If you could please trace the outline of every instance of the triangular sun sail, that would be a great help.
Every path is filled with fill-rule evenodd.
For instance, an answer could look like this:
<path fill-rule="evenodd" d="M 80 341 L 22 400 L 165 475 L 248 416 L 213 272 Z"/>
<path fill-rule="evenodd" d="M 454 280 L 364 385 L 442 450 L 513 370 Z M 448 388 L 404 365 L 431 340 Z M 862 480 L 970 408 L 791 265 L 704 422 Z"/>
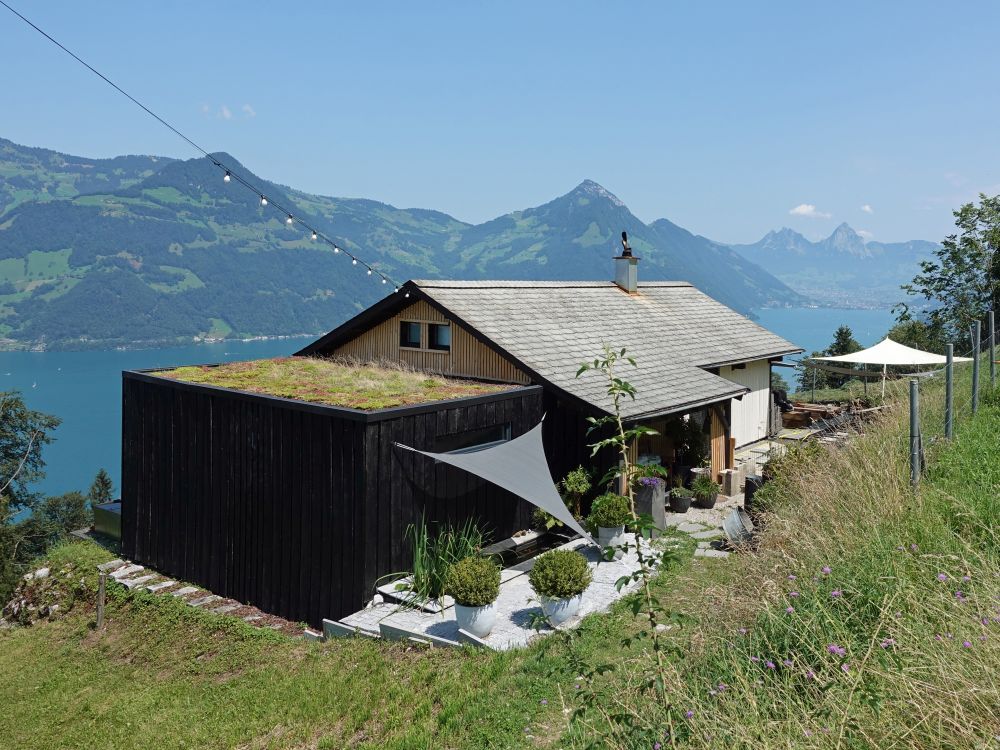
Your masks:
<path fill-rule="evenodd" d="M 514 439 L 496 446 L 469 453 L 437 453 L 419 450 L 396 442 L 399 448 L 409 450 L 456 467 L 479 477 L 526 500 L 554 517 L 592 543 L 597 544 L 591 536 L 572 515 L 555 488 L 545 456 L 542 438 L 542 424 L 538 423 L 533 429 Z"/>

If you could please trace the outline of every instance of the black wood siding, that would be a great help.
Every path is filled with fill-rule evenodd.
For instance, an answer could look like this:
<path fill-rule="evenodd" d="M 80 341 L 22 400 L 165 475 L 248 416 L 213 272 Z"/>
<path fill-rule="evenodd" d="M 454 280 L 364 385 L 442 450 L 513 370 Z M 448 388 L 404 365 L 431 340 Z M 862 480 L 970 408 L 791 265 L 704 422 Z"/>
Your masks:
<path fill-rule="evenodd" d="M 393 446 L 397 442 L 432 451 L 437 437 L 509 422 L 513 437 L 525 433 L 542 417 L 542 391 L 536 386 L 488 396 L 367 413 L 183 383 L 140 373 L 123 373 L 122 529 L 124 554 L 159 571 L 277 615 L 318 625 L 324 617 L 338 618 L 357 610 L 370 595 L 377 577 L 412 567 L 404 530 L 424 512 L 429 522 L 475 518 L 500 539 L 529 524 L 531 506 L 497 487 L 452 468 Z"/>

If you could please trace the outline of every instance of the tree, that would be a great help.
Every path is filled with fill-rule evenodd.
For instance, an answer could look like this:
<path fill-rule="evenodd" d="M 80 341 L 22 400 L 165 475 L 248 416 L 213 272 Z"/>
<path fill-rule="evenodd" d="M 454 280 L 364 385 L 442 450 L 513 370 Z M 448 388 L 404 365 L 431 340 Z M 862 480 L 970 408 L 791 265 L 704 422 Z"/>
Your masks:
<path fill-rule="evenodd" d="M 14 548 L 13 562 L 21 566 L 42 555 L 54 544 L 65 538 L 74 530 L 90 526 L 92 522 L 92 515 L 85 496 L 81 492 L 72 491 L 62 495 L 48 497 L 36 506 L 32 515 L 23 521 L 13 526 Z"/>
<path fill-rule="evenodd" d="M 862 350 L 862 346 L 853 336 L 850 326 L 842 325 L 835 331 L 834 340 L 826 351 L 826 356 L 840 356 L 853 353 Z M 825 374 L 826 388 L 842 388 L 850 378 L 849 375 L 827 372 Z"/>
<path fill-rule="evenodd" d="M 827 387 L 827 380 L 829 373 L 814 367 L 804 366 L 799 371 L 797 377 L 798 393 L 809 391 L 814 387 L 817 389 L 823 389 Z M 826 351 L 813 351 L 810 356 L 810 359 L 818 357 L 826 356 Z"/>
<path fill-rule="evenodd" d="M 1000 195 L 992 197 L 980 193 L 978 205 L 971 201 L 954 212 L 958 232 L 947 237 L 935 254 L 935 259 L 921 262 L 921 271 L 912 282 L 901 287 L 908 293 L 922 296 L 933 304 L 927 315 L 929 324 L 942 330 L 948 339 L 964 338 L 971 324 L 980 319 L 990 309 L 996 310 L 1000 299 Z"/>
<path fill-rule="evenodd" d="M 772 370 L 770 374 L 770 387 L 772 391 L 778 390 L 782 390 L 787 393 L 791 389 L 785 378 L 778 372 Z"/>
<path fill-rule="evenodd" d="M 928 321 L 908 317 L 900 320 L 890 330 L 888 335 L 892 340 L 909 347 L 944 355 L 946 343 L 944 333 L 940 327 L 932 324 Z"/>
<path fill-rule="evenodd" d="M 88 492 L 88 498 L 93 506 L 94 505 L 113 501 L 114 489 L 114 485 L 109 475 L 104 468 L 100 468 Z"/>
<path fill-rule="evenodd" d="M 0 392 L 0 496 L 5 496 L 8 509 L 12 513 L 24 508 L 34 507 L 38 500 L 38 495 L 29 489 L 31 484 L 44 477 L 44 462 L 42 458 L 42 447 L 51 441 L 50 433 L 60 424 L 59 418 L 28 409 L 19 392 Z"/>

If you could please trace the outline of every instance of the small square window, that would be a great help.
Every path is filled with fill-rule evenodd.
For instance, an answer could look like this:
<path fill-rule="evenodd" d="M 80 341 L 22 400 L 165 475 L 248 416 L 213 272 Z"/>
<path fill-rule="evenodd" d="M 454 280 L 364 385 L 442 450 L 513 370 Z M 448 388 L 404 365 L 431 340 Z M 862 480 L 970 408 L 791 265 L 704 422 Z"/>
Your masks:
<path fill-rule="evenodd" d="M 420 348 L 421 344 L 421 324 L 418 322 L 402 321 L 400 325 L 400 346 L 408 348 Z"/>
<path fill-rule="evenodd" d="M 449 324 L 429 324 L 429 341 L 428 346 L 430 349 L 442 351 L 449 351 L 451 343 L 451 332 Z"/>

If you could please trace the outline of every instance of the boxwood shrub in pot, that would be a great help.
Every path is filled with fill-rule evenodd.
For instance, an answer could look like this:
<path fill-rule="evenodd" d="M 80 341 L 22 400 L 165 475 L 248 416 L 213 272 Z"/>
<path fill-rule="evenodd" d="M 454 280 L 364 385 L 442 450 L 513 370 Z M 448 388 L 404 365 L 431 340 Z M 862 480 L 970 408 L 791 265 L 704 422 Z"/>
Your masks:
<path fill-rule="evenodd" d="M 716 502 L 721 486 L 717 483 L 707 474 L 699 474 L 695 478 L 692 484 L 692 490 L 695 496 L 694 503 L 696 507 L 709 509 L 713 508 Z"/>
<path fill-rule="evenodd" d="M 602 547 L 617 546 L 624 544 L 624 535 L 625 527 L 633 518 L 629 499 L 621 495 L 610 493 L 606 493 L 594 499 L 589 516 L 587 520 L 592 529 L 596 529 L 599 543 Z"/>
<path fill-rule="evenodd" d="M 556 549 L 545 553 L 537 558 L 529 574 L 530 585 L 540 599 L 542 608 L 551 625 L 556 626 L 574 616 L 579 610 L 582 594 L 591 583 L 592 577 L 586 558 L 578 552 L 571 550 Z"/>
<path fill-rule="evenodd" d="M 670 493 L 670 500 L 669 502 L 671 510 L 678 513 L 684 513 L 688 511 L 694 498 L 694 493 L 690 490 L 682 486 L 678 486 L 673 488 Z"/>
<path fill-rule="evenodd" d="M 476 556 L 469 556 L 455 563 L 449 569 L 445 585 L 445 592 L 455 599 L 455 609 L 456 619 L 460 628 L 480 638 L 488 636 L 494 626 L 496 618 L 495 603 L 499 595 L 500 581 L 500 566 L 491 558 Z"/>

